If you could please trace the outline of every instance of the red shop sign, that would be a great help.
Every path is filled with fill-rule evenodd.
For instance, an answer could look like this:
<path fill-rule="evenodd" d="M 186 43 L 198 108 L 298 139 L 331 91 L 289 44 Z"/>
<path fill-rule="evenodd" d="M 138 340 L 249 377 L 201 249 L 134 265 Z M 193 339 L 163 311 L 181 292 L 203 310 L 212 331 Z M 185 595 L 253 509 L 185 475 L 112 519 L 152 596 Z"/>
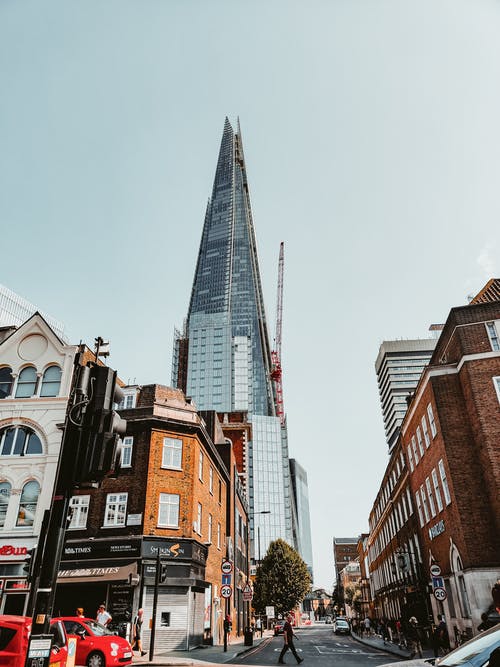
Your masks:
<path fill-rule="evenodd" d="M 14 580 L 5 580 L 5 591 L 29 590 L 29 586 L 26 580 L 16 579 Z"/>
<path fill-rule="evenodd" d="M 28 551 L 26 546 L 21 546 L 17 547 L 9 544 L 0 546 L 0 557 L 11 556 L 22 556 L 27 555 L 27 551 Z"/>

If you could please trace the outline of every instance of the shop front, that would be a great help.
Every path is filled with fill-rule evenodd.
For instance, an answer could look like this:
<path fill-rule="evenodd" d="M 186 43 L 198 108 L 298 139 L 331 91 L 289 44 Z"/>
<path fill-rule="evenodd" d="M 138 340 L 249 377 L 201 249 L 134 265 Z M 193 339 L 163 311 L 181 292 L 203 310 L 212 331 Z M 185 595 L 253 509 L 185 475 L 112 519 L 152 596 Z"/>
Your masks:
<path fill-rule="evenodd" d="M 29 556 L 30 552 L 37 544 L 37 538 L 31 537 L 6 538 L 0 540 L 0 614 L 25 614 L 29 587 L 26 581 L 26 573 L 23 568 Z"/>

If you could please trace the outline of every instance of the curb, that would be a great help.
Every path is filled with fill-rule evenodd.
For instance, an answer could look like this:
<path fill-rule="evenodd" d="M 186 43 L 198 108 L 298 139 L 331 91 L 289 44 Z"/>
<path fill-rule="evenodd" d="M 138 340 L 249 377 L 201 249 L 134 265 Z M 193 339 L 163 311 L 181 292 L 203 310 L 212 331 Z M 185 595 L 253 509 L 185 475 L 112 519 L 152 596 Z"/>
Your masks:
<path fill-rule="evenodd" d="M 266 645 L 271 641 L 273 637 L 267 637 L 262 639 L 258 644 L 247 647 L 242 650 L 237 652 L 231 656 L 231 658 L 223 661 L 222 664 L 229 663 L 235 658 L 241 655 L 245 654 L 249 654 L 260 649 L 262 647 Z"/>
<path fill-rule="evenodd" d="M 382 646 L 376 645 L 368 640 L 365 640 L 354 633 L 351 633 L 351 637 L 363 645 L 372 647 L 379 651 L 389 653 L 403 659 L 409 659 L 411 653 L 406 654 L 400 649 L 395 648 L 397 647 L 392 648 L 390 643 L 387 643 Z"/>

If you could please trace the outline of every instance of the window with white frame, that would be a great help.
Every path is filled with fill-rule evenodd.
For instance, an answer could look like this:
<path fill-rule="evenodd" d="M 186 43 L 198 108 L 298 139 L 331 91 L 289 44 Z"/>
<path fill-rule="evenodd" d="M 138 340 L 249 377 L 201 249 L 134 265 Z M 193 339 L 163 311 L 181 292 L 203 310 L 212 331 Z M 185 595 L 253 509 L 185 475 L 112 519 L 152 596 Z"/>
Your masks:
<path fill-rule="evenodd" d="M 411 440 L 412 448 L 414 456 L 415 461 L 415 465 L 418 465 L 419 461 L 419 457 L 417 449 L 416 439 L 415 436 L 412 436 Z"/>
<path fill-rule="evenodd" d="M 425 523 L 429 522 L 430 518 L 426 493 L 423 485 L 421 485 L 420 489 L 425 519 Z"/>
<path fill-rule="evenodd" d="M 500 350 L 500 341 L 498 333 L 495 322 L 487 322 L 486 325 L 490 342 L 491 344 L 492 350 L 496 351 Z"/>
<path fill-rule="evenodd" d="M 208 529 L 207 540 L 210 544 L 212 541 L 213 519 L 213 518 L 212 514 L 208 514 Z"/>
<path fill-rule="evenodd" d="M 411 448 L 411 445 L 408 445 L 407 450 L 410 469 L 410 470 L 412 473 L 414 469 L 413 456 Z"/>
<path fill-rule="evenodd" d="M 500 403 L 500 377 L 493 377 L 493 381 L 497 395 L 497 396 Z"/>
<path fill-rule="evenodd" d="M 427 412 L 429 420 L 430 428 L 433 439 L 436 436 L 437 432 L 432 406 L 429 402 L 427 408 Z"/>
<path fill-rule="evenodd" d="M 221 547 L 221 525 L 219 522 L 217 525 L 217 547 L 220 551 Z"/>
<path fill-rule="evenodd" d="M 69 508 L 71 519 L 68 529 L 81 529 L 86 527 L 89 509 L 90 499 L 90 495 L 82 495 L 78 496 L 74 496 L 70 499 Z"/>
<path fill-rule="evenodd" d="M 53 365 L 47 368 L 43 374 L 40 392 L 40 397 L 58 397 L 61 381 L 62 372 L 59 366 Z"/>
<path fill-rule="evenodd" d="M 24 368 L 20 373 L 17 382 L 15 397 L 18 398 L 29 398 L 35 395 L 37 386 L 38 376 L 35 367 L 31 366 Z"/>
<path fill-rule="evenodd" d="M 433 494 L 432 486 L 429 477 L 427 477 L 425 481 L 430 512 L 433 518 L 434 517 L 436 516 L 436 512 Z"/>
<path fill-rule="evenodd" d="M 420 455 L 422 457 L 424 456 L 424 452 L 422 436 L 420 427 L 418 426 L 417 425 L 416 432 L 417 439 Z"/>
<path fill-rule="evenodd" d="M 18 515 L 16 523 L 16 527 L 30 527 L 34 524 L 37 506 L 40 493 L 40 485 L 36 480 L 31 480 L 24 485 L 22 490 L 19 504 Z"/>
<path fill-rule="evenodd" d="M 412 500 L 411 493 L 409 488 L 406 489 L 406 493 L 408 504 L 408 510 L 410 517 L 413 513 L 413 505 Z"/>
<path fill-rule="evenodd" d="M 122 445 L 120 464 L 121 468 L 131 467 L 132 463 L 133 438 L 132 436 L 131 436 L 127 436 L 123 438 Z"/>
<path fill-rule="evenodd" d="M 199 480 L 203 482 L 203 467 L 204 457 L 203 452 L 200 451 L 199 454 L 198 468 L 198 472 Z"/>
<path fill-rule="evenodd" d="M 26 456 L 38 454 L 43 454 L 43 449 L 42 442 L 36 433 L 30 428 L 26 426 L 10 426 L 0 430 L 0 456 Z"/>
<path fill-rule="evenodd" d="M 197 519 L 196 523 L 195 532 L 197 532 L 200 536 L 202 533 L 202 504 L 198 502 L 197 507 Z"/>
<path fill-rule="evenodd" d="M 160 493 L 159 498 L 158 525 L 159 527 L 178 528 L 179 524 L 179 511 L 180 497 L 178 494 Z"/>
<path fill-rule="evenodd" d="M 423 514 L 422 509 L 419 490 L 417 489 L 415 492 L 415 496 L 420 524 L 421 527 L 423 527 L 425 523 Z"/>
<path fill-rule="evenodd" d="M 162 468 L 182 469 L 182 455 L 183 443 L 181 439 L 179 439 L 168 437 L 163 438 L 162 461 Z"/>
<path fill-rule="evenodd" d="M 440 474 L 444 497 L 446 505 L 449 505 L 451 502 L 451 496 L 449 490 L 447 478 L 443 460 L 441 459 L 438 463 L 439 472 Z"/>
<path fill-rule="evenodd" d="M 104 526 L 108 527 L 115 526 L 125 526 L 126 522 L 126 511 L 127 507 L 128 493 L 107 493 L 104 521 Z"/>
<path fill-rule="evenodd" d="M 209 491 L 213 496 L 213 480 L 214 472 L 212 467 L 210 467 L 209 474 Z"/>
<path fill-rule="evenodd" d="M 427 422 L 425 415 L 423 415 L 421 420 L 422 430 L 424 435 L 424 439 L 426 448 L 430 447 L 430 438 L 428 429 Z"/>
<path fill-rule="evenodd" d="M 11 393 L 14 379 L 12 374 L 12 370 L 9 366 L 5 366 L 0 369 L 0 399 L 7 398 Z"/>
<path fill-rule="evenodd" d="M 4 526 L 11 494 L 12 488 L 10 482 L 4 481 L 0 483 L 0 528 Z"/>
<path fill-rule="evenodd" d="M 431 473 L 433 486 L 434 488 L 434 493 L 436 500 L 437 507 L 439 512 L 443 510 L 443 506 L 437 473 L 434 468 Z"/>

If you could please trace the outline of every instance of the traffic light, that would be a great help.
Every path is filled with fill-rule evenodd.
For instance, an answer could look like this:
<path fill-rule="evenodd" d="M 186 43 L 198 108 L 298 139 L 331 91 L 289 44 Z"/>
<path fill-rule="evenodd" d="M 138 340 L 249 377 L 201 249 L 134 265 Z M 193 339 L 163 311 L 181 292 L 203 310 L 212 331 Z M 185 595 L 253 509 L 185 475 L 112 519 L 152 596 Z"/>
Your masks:
<path fill-rule="evenodd" d="M 35 572 L 34 573 L 35 568 L 35 564 L 37 548 L 33 546 L 33 548 L 27 550 L 25 560 L 23 567 L 23 571 L 26 575 L 27 583 L 29 584 L 33 581 Z"/>
<path fill-rule="evenodd" d="M 118 467 L 121 448 L 120 436 L 126 433 L 126 423 L 114 409 L 114 405 L 120 402 L 123 397 L 123 392 L 116 382 L 117 372 L 108 367 L 91 363 L 86 390 L 87 394 L 87 402 L 82 424 L 82 436 L 79 448 L 76 470 L 75 481 L 87 482 L 100 480 L 106 475 Z"/>

